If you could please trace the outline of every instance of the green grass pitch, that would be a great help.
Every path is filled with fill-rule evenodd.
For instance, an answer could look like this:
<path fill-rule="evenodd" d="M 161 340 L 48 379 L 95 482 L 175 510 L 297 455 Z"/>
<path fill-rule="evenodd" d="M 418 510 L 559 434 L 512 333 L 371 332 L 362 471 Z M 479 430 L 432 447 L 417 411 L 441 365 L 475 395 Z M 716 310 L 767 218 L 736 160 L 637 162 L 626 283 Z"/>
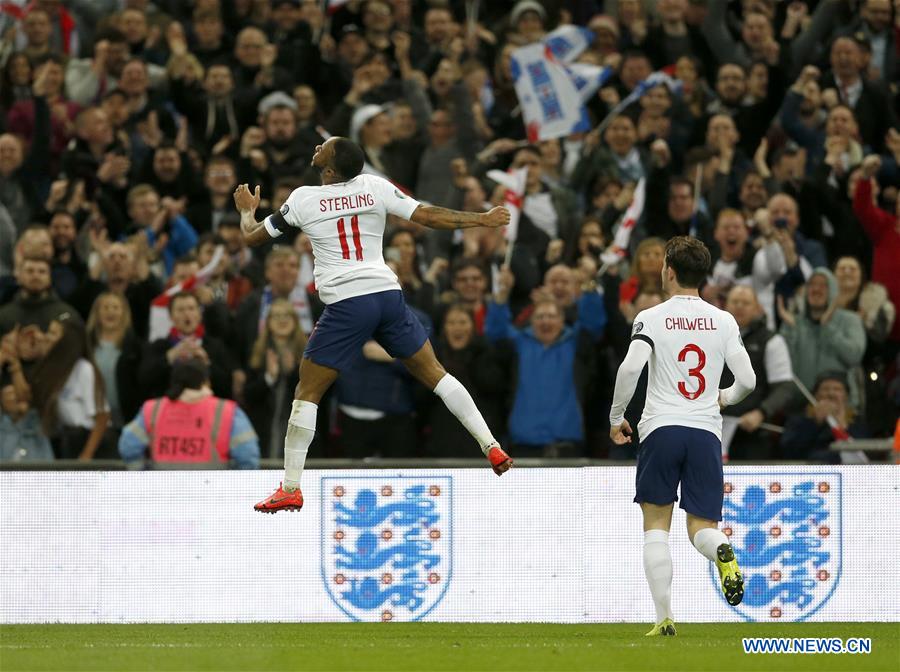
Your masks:
<path fill-rule="evenodd" d="M 598 624 L 594 625 L 394 623 L 382 624 L 44 625 L 0 626 L 0 671 L 21 670 L 313 670 L 332 672 L 343 670 L 491 670 L 725 670 L 817 670 L 900 670 L 900 623 L 707 624 L 680 624 L 677 638 L 644 638 L 648 624 Z M 741 637 L 871 637 L 872 654 L 745 655 L 741 645 Z"/>

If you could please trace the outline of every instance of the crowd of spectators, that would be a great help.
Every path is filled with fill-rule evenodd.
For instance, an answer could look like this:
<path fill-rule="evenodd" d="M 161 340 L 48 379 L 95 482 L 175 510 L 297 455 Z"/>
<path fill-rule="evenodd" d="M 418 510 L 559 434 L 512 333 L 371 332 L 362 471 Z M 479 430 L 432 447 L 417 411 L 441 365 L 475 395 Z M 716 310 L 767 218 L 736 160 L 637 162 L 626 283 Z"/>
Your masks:
<path fill-rule="evenodd" d="M 294 188 L 319 180 L 309 166 L 315 147 L 330 135 L 346 135 L 364 147 L 368 170 L 382 174 L 415 198 L 440 206 L 482 212 L 503 201 L 505 188 L 486 176 L 491 169 L 528 168 L 518 238 L 511 249 L 501 230 L 432 232 L 389 216 L 384 253 L 447 369 L 470 390 L 492 429 L 514 456 L 634 458 L 634 447 L 612 447 L 606 438 L 613 383 L 637 312 L 666 300 L 660 282 L 664 242 L 673 235 L 692 234 L 710 246 L 714 262 L 701 296 L 735 316 L 757 374 L 757 390 L 729 413 L 738 420 L 730 459 L 838 460 L 828 448 L 836 430 L 857 438 L 891 436 L 900 406 L 900 197 L 900 135 L 897 118 L 900 65 L 900 0 L 886 0 L 605 0 L 485 1 L 437 0 L 26 0 L 3 4 L 0 56 L 0 461 L 119 458 L 119 436 L 147 401 L 164 395 L 173 365 L 188 359 L 206 364 L 212 394 L 238 403 L 254 426 L 262 458 L 279 458 L 304 344 L 322 308 L 312 279 L 312 246 L 299 230 L 259 249 L 246 248 L 231 197 L 238 182 L 262 186 L 262 216 L 279 207 Z M 466 431 L 375 342 L 370 342 L 325 400 L 312 456 L 463 457 L 478 455 Z M 666 70 L 680 86 L 656 86 L 599 130 L 529 144 L 512 79 L 511 52 L 567 22 L 588 27 L 596 38 L 578 60 L 614 69 L 614 76 L 585 104 L 595 126 L 652 71 Z M 646 204 L 621 263 L 604 263 L 603 257 L 640 179 L 646 181 Z M 640 387 L 626 417 L 635 426 L 643 404 Z"/>

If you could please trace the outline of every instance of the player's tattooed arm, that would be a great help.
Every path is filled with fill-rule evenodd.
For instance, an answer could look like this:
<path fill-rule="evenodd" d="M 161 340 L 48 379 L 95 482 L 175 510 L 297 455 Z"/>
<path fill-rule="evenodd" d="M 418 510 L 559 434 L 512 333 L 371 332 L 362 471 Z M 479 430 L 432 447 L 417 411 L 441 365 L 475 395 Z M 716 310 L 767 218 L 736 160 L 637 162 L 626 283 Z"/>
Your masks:
<path fill-rule="evenodd" d="M 260 202 L 260 187 L 256 186 L 255 191 L 251 193 L 247 184 L 242 184 L 237 187 L 234 193 L 234 202 L 240 214 L 240 221 L 241 229 L 244 239 L 248 246 L 257 246 L 266 242 L 271 239 L 262 222 L 257 222 L 255 218 L 255 212 Z"/>
<path fill-rule="evenodd" d="M 435 206 L 419 205 L 410 217 L 411 221 L 433 229 L 446 229 L 469 228 L 482 226 L 493 228 L 509 224 L 510 215 L 508 210 L 501 206 L 495 207 L 486 213 L 479 213 L 458 211 Z"/>

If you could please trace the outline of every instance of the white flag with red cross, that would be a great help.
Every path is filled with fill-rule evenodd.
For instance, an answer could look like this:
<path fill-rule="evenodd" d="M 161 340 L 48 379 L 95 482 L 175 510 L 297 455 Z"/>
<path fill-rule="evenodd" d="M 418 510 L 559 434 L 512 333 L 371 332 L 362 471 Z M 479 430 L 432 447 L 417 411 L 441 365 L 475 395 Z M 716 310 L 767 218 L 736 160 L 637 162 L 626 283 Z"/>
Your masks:
<path fill-rule="evenodd" d="M 601 261 L 606 265 L 613 265 L 626 256 L 628 252 L 632 233 L 643 212 L 645 200 L 645 189 L 646 183 L 645 178 L 641 178 L 636 186 L 632 200 L 615 232 L 613 243 L 601 256 Z"/>
<path fill-rule="evenodd" d="M 487 177 L 505 187 L 504 205 L 510 211 L 510 221 L 505 230 L 505 238 L 510 243 L 514 243 L 517 238 L 520 216 L 524 206 L 524 200 L 528 168 L 523 167 L 505 172 L 494 170 L 488 171 Z"/>

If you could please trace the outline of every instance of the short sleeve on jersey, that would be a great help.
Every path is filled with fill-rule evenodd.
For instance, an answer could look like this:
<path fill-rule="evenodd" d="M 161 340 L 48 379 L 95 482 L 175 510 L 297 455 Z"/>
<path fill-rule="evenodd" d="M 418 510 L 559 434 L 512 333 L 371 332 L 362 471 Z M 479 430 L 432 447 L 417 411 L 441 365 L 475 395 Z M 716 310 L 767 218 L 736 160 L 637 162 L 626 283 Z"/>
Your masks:
<path fill-rule="evenodd" d="M 631 340 L 641 340 L 645 342 L 653 349 L 654 347 L 654 343 L 652 338 L 649 333 L 649 329 L 647 329 L 647 324 L 642 320 L 642 316 L 640 313 L 636 318 L 632 328 Z"/>
<path fill-rule="evenodd" d="M 387 180 L 376 176 L 371 176 L 370 179 L 377 189 L 382 198 L 385 205 L 386 212 L 404 219 L 409 220 L 414 212 L 421 205 L 417 200 L 405 194 Z"/>

